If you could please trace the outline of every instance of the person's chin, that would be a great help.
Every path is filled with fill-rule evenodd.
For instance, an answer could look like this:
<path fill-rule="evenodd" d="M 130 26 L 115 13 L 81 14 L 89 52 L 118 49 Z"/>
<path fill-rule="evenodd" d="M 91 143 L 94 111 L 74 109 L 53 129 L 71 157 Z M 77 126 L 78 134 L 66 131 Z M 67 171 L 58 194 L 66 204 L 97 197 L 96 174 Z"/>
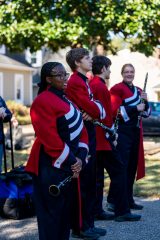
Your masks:
<path fill-rule="evenodd" d="M 133 79 L 128 79 L 125 81 L 129 84 L 133 82 Z"/>

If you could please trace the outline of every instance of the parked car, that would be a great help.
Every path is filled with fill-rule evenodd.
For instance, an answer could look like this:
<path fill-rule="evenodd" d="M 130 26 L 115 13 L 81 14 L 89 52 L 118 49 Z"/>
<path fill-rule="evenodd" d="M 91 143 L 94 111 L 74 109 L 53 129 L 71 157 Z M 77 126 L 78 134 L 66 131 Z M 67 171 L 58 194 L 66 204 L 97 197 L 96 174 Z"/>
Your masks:
<path fill-rule="evenodd" d="M 143 123 L 143 134 L 147 136 L 147 135 L 150 136 L 160 136 L 160 102 L 149 102 L 149 104 L 151 108 L 151 114 L 148 118 L 144 118 L 142 119 Z"/>

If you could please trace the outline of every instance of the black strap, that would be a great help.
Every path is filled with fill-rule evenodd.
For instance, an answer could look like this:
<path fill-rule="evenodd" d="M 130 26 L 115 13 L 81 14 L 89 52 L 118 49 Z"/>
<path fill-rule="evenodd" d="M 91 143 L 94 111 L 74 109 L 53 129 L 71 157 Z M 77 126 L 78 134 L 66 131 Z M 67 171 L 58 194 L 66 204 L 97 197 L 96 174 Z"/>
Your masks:
<path fill-rule="evenodd" d="M 5 140 L 4 130 L 3 121 L 2 122 L 2 139 L 3 149 L 4 163 L 4 167 L 5 175 L 7 172 L 7 166 L 6 153 Z"/>
<path fill-rule="evenodd" d="M 4 171 L 6 175 L 7 172 L 7 163 L 6 150 L 5 141 L 4 126 L 2 121 L 2 133 L 3 139 L 2 141 L 3 147 L 4 163 Z M 12 124 L 10 119 L 9 124 L 10 137 L 11 145 L 11 166 L 13 170 L 14 168 L 14 158 L 13 145 L 12 130 Z"/>
<path fill-rule="evenodd" d="M 12 124 L 10 119 L 9 124 L 10 133 L 11 147 L 11 164 L 13 170 L 14 168 L 14 158 L 13 147 L 13 143 L 12 130 Z"/>

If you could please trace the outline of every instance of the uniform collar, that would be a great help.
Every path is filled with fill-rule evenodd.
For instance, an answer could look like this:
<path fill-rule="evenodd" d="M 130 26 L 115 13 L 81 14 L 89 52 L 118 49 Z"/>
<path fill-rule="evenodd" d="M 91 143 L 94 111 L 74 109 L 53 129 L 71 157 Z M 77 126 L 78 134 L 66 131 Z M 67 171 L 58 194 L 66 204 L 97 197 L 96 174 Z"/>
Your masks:
<path fill-rule="evenodd" d="M 105 80 L 97 75 L 96 75 L 92 78 L 95 79 L 104 83 L 105 83 Z"/>
<path fill-rule="evenodd" d="M 48 88 L 48 92 L 49 91 L 55 94 L 60 97 L 63 97 L 65 95 L 63 90 L 59 90 L 55 88 L 52 86 Z"/>
<path fill-rule="evenodd" d="M 88 78 L 84 75 L 81 73 L 77 71 L 77 75 L 80 76 L 86 83 L 88 80 Z"/>
<path fill-rule="evenodd" d="M 135 88 L 134 87 L 133 83 L 132 85 L 130 85 L 123 81 L 123 83 L 131 89 Z"/>
<path fill-rule="evenodd" d="M 100 81 L 104 83 L 105 83 L 105 80 L 103 78 L 99 77 Z"/>

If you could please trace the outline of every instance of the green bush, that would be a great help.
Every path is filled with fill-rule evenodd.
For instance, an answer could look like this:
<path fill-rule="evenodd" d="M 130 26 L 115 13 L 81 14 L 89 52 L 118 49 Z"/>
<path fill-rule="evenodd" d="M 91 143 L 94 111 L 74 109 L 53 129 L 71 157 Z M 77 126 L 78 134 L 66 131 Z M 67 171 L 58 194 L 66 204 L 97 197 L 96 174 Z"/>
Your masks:
<path fill-rule="evenodd" d="M 20 125 L 24 125 L 32 123 L 31 122 L 30 115 L 29 111 L 30 113 L 30 108 L 23 105 L 14 101 L 9 100 L 6 102 L 7 106 L 12 113 L 13 113 L 17 120 Z"/>

